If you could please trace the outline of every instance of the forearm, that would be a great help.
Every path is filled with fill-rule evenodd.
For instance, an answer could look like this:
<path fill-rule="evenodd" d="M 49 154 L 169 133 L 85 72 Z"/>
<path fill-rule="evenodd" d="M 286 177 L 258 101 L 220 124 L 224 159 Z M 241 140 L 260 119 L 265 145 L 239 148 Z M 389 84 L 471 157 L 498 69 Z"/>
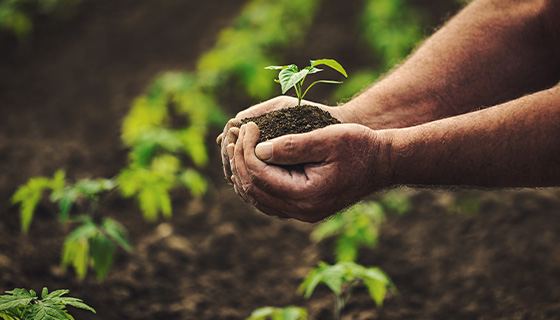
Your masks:
<path fill-rule="evenodd" d="M 403 64 L 363 93 L 343 106 L 348 116 L 345 122 L 356 122 L 374 128 L 406 127 L 467 112 L 485 106 L 492 106 L 551 86 L 557 83 L 560 76 L 560 26 L 556 21 L 560 12 L 557 1 L 534 1 L 478 0 L 468 6 L 432 36 Z"/>
<path fill-rule="evenodd" d="M 560 179 L 560 87 L 556 87 L 497 106 L 408 128 L 380 131 L 383 135 L 391 141 L 389 159 L 393 184 L 414 185 L 443 185 L 493 187 L 526 187 L 559 185 Z"/>

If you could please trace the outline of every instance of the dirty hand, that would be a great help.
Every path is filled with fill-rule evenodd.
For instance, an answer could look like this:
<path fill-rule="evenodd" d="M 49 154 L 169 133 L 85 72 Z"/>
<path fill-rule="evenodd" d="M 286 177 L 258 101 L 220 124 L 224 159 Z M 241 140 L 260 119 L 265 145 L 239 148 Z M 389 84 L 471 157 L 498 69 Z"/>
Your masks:
<path fill-rule="evenodd" d="M 390 170 L 388 162 L 388 140 L 367 127 L 355 124 L 341 124 L 333 125 L 307 133 L 282 136 L 256 145 L 259 137 L 259 129 L 253 122 L 242 126 L 234 148 L 229 149 L 231 158 L 231 167 L 236 191 L 244 199 L 266 214 L 286 218 L 294 218 L 302 221 L 313 222 L 319 221 L 339 211 L 356 202 L 371 192 L 389 185 Z"/>
<path fill-rule="evenodd" d="M 297 105 L 297 98 L 285 96 L 280 96 L 254 106 L 253 106 L 238 113 L 235 118 L 228 121 L 222 133 L 217 138 L 216 143 L 221 147 L 221 151 L 224 174 L 227 180 L 231 182 L 232 171 L 229 164 L 230 160 L 228 154 L 228 147 L 232 152 L 239 133 L 240 120 L 245 118 L 258 116 L 268 112 L 289 107 L 293 107 Z M 330 107 L 312 102 L 308 101 L 302 101 L 302 104 L 313 105 L 329 111 L 333 116 L 337 117 L 336 113 L 338 108 Z"/>

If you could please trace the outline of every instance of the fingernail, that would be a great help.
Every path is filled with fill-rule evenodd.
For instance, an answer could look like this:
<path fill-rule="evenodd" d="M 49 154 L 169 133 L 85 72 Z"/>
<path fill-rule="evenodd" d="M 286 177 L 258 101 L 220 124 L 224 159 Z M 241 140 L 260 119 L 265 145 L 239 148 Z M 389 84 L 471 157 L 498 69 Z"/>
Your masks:
<path fill-rule="evenodd" d="M 236 179 L 234 175 L 233 174 L 230 178 L 233 184 L 236 184 Z"/>
<path fill-rule="evenodd" d="M 234 155 L 234 148 L 236 146 L 232 143 L 231 143 L 227 145 L 226 148 L 228 155 L 229 158 L 232 159 Z"/>
<path fill-rule="evenodd" d="M 270 142 L 264 142 L 258 144 L 255 149 L 255 153 L 258 158 L 264 161 L 269 160 L 272 158 L 272 143 Z"/>

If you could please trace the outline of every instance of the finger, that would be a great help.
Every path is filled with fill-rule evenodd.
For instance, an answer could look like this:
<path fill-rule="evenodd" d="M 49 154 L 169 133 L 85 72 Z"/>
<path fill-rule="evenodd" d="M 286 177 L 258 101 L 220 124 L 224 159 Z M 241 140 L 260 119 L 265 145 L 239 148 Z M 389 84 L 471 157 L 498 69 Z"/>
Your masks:
<path fill-rule="evenodd" d="M 292 134 L 283 136 L 260 143 L 255 147 L 255 153 L 258 158 L 271 164 L 284 165 L 290 165 L 310 163 L 316 163 L 324 161 L 329 155 L 329 149 L 333 146 L 329 145 L 328 132 L 324 132 L 325 128 L 314 131 L 300 134 Z"/>
<path fill-rule="evenodd" d="M 217 145 L 221 146 L 221 143 L 223 139 L 223 133 L 224 132 L 220 133 L 216 139 L 216 141 Z"/>
<path fill-rule="evenodd" d="M 232 170 L 236 180 L 239 192 L 245 194 L 247 189 L 250 184 L 250 177 L 245 166 L 243 144 L 243 140 L 245 136 L 245 125 L 242 125 L 240 130 L 239 137 L 235 144 L 233 156 L 232 161 Z M 246 196 L 244 199 L 249 200 Z"/>

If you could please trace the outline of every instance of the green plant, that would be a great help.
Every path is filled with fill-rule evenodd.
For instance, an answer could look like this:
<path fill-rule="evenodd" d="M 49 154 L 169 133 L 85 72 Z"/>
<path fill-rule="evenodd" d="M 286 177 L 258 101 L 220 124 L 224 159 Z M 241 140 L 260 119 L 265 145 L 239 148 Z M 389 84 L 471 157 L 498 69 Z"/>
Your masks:
<path fill-rule="evenodd" d="M 264 320 L 268 319 L 273 320 L 307 320 L 307 311 L 303 308 L 292 306 L 283 308 L 267 307 L 260 308 L 252 312 L 251 316 L 245 319 L 248 320 Z"/>
<path fill-rule="evenodd" d="M 377 202 L 371 201 L 357 204 L 346 211 L 337 215 L 330 219 L 323 222 L 316 227 L 311 234 L 311 238 L 315 241 L 320 241 L 329 237 L 336 237 L 335 257 L 337 261 L 355 261 L 357 258 L 359 247 L 364 246 L 372 248 L 376 245 L 380 226 L 385 219 L 384 208 Z"/>
<path fill-rule="evenodd" d="M 374 267 L 367 268 L 353 262 L 340 262 L 334 265 L 321 262 L 317 268 L 311 270 L 299 287 L 299 291 L 304 294 L 304 298 L 309 298 L 312 294 L 318 284 L 323 283 L 335 294 L 334 314 L 336 320 L 341 319 L 341 314 L 355 287 L 361 284 L 366 286 L 370 296 L 377 305 L 381 306 L 388 292 L 396 293 L 396 289 L 390 279 L 381 269 Z"/>
<path fill-rule="evenodd" d="M 132 249 L 126 238 L 126 231 L 118 222 L 112 219 L 101 217 L 98 206 L 100 197 L 118 187 L 116 181 L 112 179 L 83 179 L 73 184 L 67 184 L 64 170 L 58 170 L 53 178 L 41 177 L 32 178 L 24 185 L 19 188 L 12 197 L 12 204 L 20 204 L 20 212 L 22 231 L 27 232 L 31 223 L 38 204 L 44 193 L 50 191 L 49 201 L 58 204 L 59 210 L 59 220 L 63 223 L 71 222 L 80 224 L 65 240 L 62 253 L 61 263 L 64 268 L 72 266 L 76 272 L 78 278 L 82 280 L 86 277 L 88 266 L 92 266 L 96 273 L 97 278 L 100 282 L 105 278 L 113 262 L 117 245 L 130 253 Z"/>
<path fill-rule="evenodd" d="M 96 313 L 94 309 L 82 302 L 81 299 L 70 297 L 61 297 L 69 292 L 69 290 L 57 290 L 50 293 L 46 287 L 42 291 L 40 299 L 37 295 L 35 291 L 18 288 L 10 291 L 6 291 L 6 295 L 0 295 L 0 318 L 4 320 L 60 320 L 75 319 L 66 311 L 66 306 L 70 306 L 82 309 Z"/>
<path fill-rule="evenodd" d="M 298 102 L 297 106 L 300 106 L 302 100 L 309 89 L 318 83 L 328 83 L 337 84 L 342 83 L 341 81 L 325 80 L 318 80 L 313 82 L 303 91 L 303 84 L 307 76 L 313 74 L 317 73 L 324 70 L 316 68 L 317 66 L 324 65 L 329 67 L 337 71 L 347 78 L 347 74 L 343 67 L 336 61 L 332 59 L 320 59 L 318 60 L 311 60 L 310 65 L 301 70 L 294 64 L 282 66 L 269 66 L 264 69 L 271 70 L 280 70 L 278 78 L 275 81 L 281 84 L 282 94 L 285 94 L 289 89 L 294 88 L 295 91 L 298 98 Z"/>

